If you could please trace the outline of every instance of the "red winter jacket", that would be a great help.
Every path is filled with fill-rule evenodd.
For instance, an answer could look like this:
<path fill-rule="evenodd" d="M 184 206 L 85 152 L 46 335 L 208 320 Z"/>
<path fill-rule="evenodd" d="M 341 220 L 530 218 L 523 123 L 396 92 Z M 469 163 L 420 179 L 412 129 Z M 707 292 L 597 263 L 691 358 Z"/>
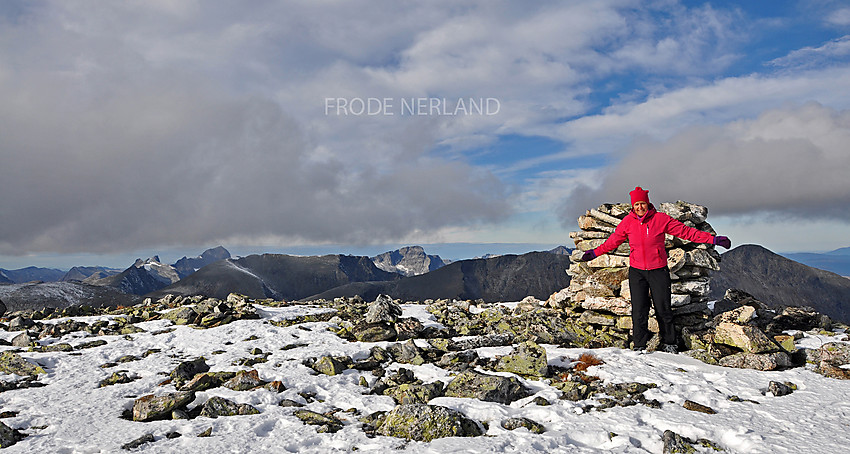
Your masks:
<path fill-rule="evenodd" d="M 714 243 L 714 236 L 706 232 L 687 226 L 664 213 L 658 212 L 650 203 L 648 213 L 641 219 L 632 211 L 625 217 L 606 241 L 593 251 L 598 256 L 608 253 L 615 249 L 625 241 L 629 240 L 630 252 L 630 266 L 636 268 L 644 270 L 653 270 L 667 266 L 667 253 L 665 247 L 665 233 L 697 243 Z"/>

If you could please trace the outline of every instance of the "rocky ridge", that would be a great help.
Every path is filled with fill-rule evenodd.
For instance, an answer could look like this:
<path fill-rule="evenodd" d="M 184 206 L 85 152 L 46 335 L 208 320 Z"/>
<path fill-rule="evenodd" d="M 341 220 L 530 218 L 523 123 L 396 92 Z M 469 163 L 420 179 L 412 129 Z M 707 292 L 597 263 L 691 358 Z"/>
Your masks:
<path fill-rule="evenodd" d="M 462 412 L 429 402 L 441 397 L 472 399 L 506 405 L 535 396 L 534 388 L 556 389 L 559 399 L 580 403 L 583 413 L 639 405 L 658 410 L 668 405 L 644 394 L 657 385 L 642 382 L 608 383 L 588 373 L 602 362 L 592 354 L 555 360 L 541 344 L 583 348 L 627 346 L 627 336 L 582 314 L 594 310 L 565 303 L 559 291 L 545 303 L 530 297 L 515 305 L 453 300 L 424 301 L 425 308 L 440 325 L 425 326 L 416 317 L 403 317 L 402 302 L 382 295 L 370 303 L 358 298 L 342 298 L 309 303 L 326 311 L 283 320 L 261 320 L 264 309 L 306 304 L 270 300 L 256 300 L 232 293 L 225 299 L 170 296 L 126 308 L 110 309 L 71 307 L 61 311 L 48 309 L 6 314 L 4 329 L 17 333 L 0 359 L 0 371 L 23 378 L 4 383 L 0 393 L 44 385 L 45 367 L 23 357 L 26 352 L 73 354 L 107 345 L 108 340 L 59 342 L 74 333 L 107 338 L 130 338 L 146 331 L 137 325 L 162 319 L 175 327 L 182 325 L 211 330 L 243 319 L 285 328 L 323 327 L 349 342 L 371 345 L 365 357 L 334 354 L 300 359 L 303 364 L 319 375 L 344 377 L 347 371 L 359 371 L 364 394 L 391 397 L 397 406 L 391 410 L 359 415 L 357 409 L 338 409 L 322 412 L 299 408 L 317 398 L 308 390 L 299 391 L 300 399 L 280 398 L 280 406 L 296 408 L 291 415 L 323 433 L 332 433 L 357 423 L 368 436 L 386 436 L 426 442 L 446 436 L 474 437 L 486 433 L 489 422 L 473 420 Z M 772 333 L 792 330 L 834 334 L 826 329 L 848 329 L 819 314 L 793 309 L 776 314 L 746 293 L 731 291 L 719 305 L 724 311 L 704 322 L 703 331 L 683 330 L 685 341 L 695 357 L 724 366 L 775 369 L 805 365 L 828 377 L 850 379 L 843 366 L 850 363 L 850 348 L 843 333 L 818 349 L 795 349 L 795 334 L 780 338 Z M 233 362 L 238 371 L 212 370 L 204 357 L 216 355 L 216 351 L 183 361 L 165 371 L 166 379 L 129 402 L 121 417 L 139 424 L 155 421 L 256 415 L 263 410 L 233 400 L 232 391 L 281 394 L 286 384 L 263 378 L 255 367 L 273 358 L 275 352 L 252 348 L 249 355 Z M 131 383 L 140 377 L 114 368 L 150 357 L 161 357 L 159 351 L 151 351 L 119 358 L 100 367 L 112 373 L 98 383 L 103 388 Z M 534 433 L 546 432 L 545 424 L 528 418 L 508 418 L 496 422 L 507 431 L 522 427 Z M 450 380 L 425 382 L 412 369 L 427 364 L 450 372 Z M 677 434 L 664 434 L 664 440 L 673 444 L 712 444 L 707 440 L 690 441 Z M 773 396 L 793 392 L 794 384 L 777 382 L 768 385 Z M 9 433 L 9 443 L 19 442 L 28 430 L 3 427 L 0 433 Z M 711 414 L 718 411 L 699 402 L 685 401 L 685 409 Z M 482 349 L 509 346 L 510 352 L 493 357 L 481 356 Z M 155 442 L 162 439 L 148 433 L 144 438 L 127 442 L 126 447 Z M 110 319 L 89 323 L 72 317 L 110 315 Z M 557 403 L 538 394 L 530 404 L 544 406 Z M 298 343 L 280 347 L 282 352 L 300 348 Z M 158 330 L 152 335 L 167 335 L 174 327 Z"/>

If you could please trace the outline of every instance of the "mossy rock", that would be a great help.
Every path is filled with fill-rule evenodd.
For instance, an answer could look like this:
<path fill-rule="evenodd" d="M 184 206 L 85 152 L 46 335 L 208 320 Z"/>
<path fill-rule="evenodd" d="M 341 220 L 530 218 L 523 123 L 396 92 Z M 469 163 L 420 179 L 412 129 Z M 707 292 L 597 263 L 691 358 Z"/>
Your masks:
<path fill-rule="evenodd" d="M 46 371 L 40 366 L 30 361 L 25 359 L 16 353 L 5 351 L 0 356 L 0 371 L 5 373 L 26 376 L 33 376 L 46 373 Z"/>
<path fill-rule="evenodd" d="M 531 432 L 537 434 L 541 434 L 546 431 L 545 427 L 541 424 L 527 418 L 521 417 L 516 417 L 504 420 L 500 423 L 502 427 L 507 430 L 514 430 L 520 428 L 525 428 Z"/>
<path fill-rule="evenodd" d="M 496 371 L 505 372 L 509 372 L 524 376 L 541 377 L 545 377 L 549 375 L 549 371 L 546 350 L 533 341 L 527 341 L 518 345 L 511 353 L 500 358 L 494 368 Z"/>
<path fill-rule="evenodd" d="M 446 437 L 469 437 L 482 435 L 483 431 L 476 422 L 468 418 L 463 414 L 455 410 L 440 406 L 424 405 L 401 405 L 388 412 L 377 431 L 378 434 L 411 440 L 429 442 L 435 439 Z"/>
<path fill-rule="evenodd" d="M 430 400 L 442 395 L 444 386 L 442 382 L 437 381 L 429 384 L 405 384 L 385 390 L 383 394 L 391 397 L 399 404 L 427 404 Z"/>
<path fill-rule="evenodd" d="M 343 428 L 343 423 L 339 419 L 308 410 L 296 410 L 293 414 L 306 424 L 318 426 L 317 432 L 322 433 L 334 433 Z"/>
<path fill-rule="evenodd" d="M 529 391 L 514 377 L 506 377 L 483 374 L 471 371 L 465 371 L 453 379 L 448 385 L 445 392 L 445 396 L 452 397 L 464 397 L 475 398 L 485 401 L 507 404 L 530 395 Z"/>
<path fill-rule="evenodd" d="M 222 416 L 233 416 L 259 414 L 259 410 L 252 406 L 247 404 L 238 404 L 222 397 L 214 396 L 209 399 L 204 405 L 201 411 L 200 416 L 215 418 Z"/>

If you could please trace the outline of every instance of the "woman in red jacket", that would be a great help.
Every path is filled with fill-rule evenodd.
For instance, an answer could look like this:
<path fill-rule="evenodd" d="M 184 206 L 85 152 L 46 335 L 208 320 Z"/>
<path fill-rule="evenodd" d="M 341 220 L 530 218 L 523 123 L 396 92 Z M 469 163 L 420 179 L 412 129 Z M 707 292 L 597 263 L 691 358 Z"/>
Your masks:
<path fill-rule="evenodd" d="M 600 246 L 583 254 L 581 261 L 588 261 L 612 251 L 625 241 L 629 241 L 630 250 L 629 261 L 629 283 L 631 295 L 633 331 L 633 350 L 644 350 L 649 339 L 648 320 L 651 293 L 662 343 L 660 350 L 671 353 L 677 353 L 677 345 L 671 306 L 671 280 L 667 262 L 667 253 L 665 247 L 665 233 L 693 242 L 713 244 L 727 248 L 731 248 L 731 242 L 726 236 L 716 236 L 687 226 L 664 213 L 658 212 L 649 201 L 648 190 L 637 187 L 630 193 L 632 209 L 616 228 L 614 233 Z"/>

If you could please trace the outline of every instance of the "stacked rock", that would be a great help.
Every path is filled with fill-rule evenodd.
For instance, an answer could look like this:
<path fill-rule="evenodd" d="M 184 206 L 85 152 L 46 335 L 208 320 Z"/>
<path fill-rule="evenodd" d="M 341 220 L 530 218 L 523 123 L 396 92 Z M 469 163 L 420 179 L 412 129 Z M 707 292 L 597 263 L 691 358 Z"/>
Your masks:
<path fill-rule="evenodd" d="M 627 242 L 608 254 L 600 256 L 589 262 L 578 262 L 584 252 L 598 247 L 607 239 L 631 208 L 628 204 L 604 204 L 595 209 L 591 209 L 578 219 L 580 231 L 569 233 L 577 248 L 571 258 L 573 262 L 568 271 L 572 279 L 566 293 L 570 306 L 582 310 L 581 319 L 590 324 L 603 324 L 617 330 L 628 332 L 631 328 L 631 299 L 628 280 L 629 247 Z M 672 281 L 672 302 L 675 324 L 679 330 L 683 327 L 700 328 L 704 325 L 711 313 L 708 304 L 711 271 L 719 270 L 720 255 L 712 245 L 694 243 L 667 235 L 665 243 L 668 254 L 668 264 Z M 682 201 L 661 203 L 658 209 L 689 226 L 715 235 L 714 231 L 706 220 L 708 209 L 703 206 Z M 650 317 L 650 330 L 657 333 L 658 329 L 655 319 Z"/>

